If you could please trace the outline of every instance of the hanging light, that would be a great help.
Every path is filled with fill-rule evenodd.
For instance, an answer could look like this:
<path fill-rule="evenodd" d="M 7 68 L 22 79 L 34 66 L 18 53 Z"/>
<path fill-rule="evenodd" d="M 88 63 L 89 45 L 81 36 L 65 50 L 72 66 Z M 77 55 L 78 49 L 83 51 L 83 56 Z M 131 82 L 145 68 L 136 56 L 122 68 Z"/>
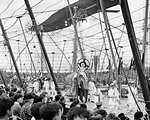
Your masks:
<path fill-rule="evenodd" d="M 18 42 L 21 40 L 16 40 Z"/>
<path fill-rule="evenodd" d="M 90 50 L 90 52 L 94 52 L 94 50 Z"/>
<path fill-rule="evenodd" d="M 52 54 L 55 54 L 55 52 L 52 52 Z"/>

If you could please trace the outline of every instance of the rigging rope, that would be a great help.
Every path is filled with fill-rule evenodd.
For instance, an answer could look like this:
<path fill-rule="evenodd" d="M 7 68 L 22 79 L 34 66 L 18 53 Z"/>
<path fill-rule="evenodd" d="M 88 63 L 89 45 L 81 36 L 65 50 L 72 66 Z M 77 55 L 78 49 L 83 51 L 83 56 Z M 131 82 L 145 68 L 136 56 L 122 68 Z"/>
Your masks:
<path fill-rule="evenodd" d="M 49 8 L 56 5 L 61 2 L 63 1 L 61 0 L 59 0 L 59 1 L 51 5 L 46 8 L 41 12 L 39 12 L 41 13 L 35 16 L 36 17 L 43 13 Z M 56 10 L 55 9 L 55 11 L 56 11 Z M 35 13 L 34 12 L 34 14 L 35 14 Z"/>
<path fill-rule="evenodd" d="M 15 13 L 16 12 L 21 9 L 21 8 L 25 6 L 25 4 L 23 4 L 23 5 L 14 11 L 11 16 L 13 16 Z M 6 21 L 4 22 L 4 26 L 8 20 L 7 18 Z"/>
<path fill-rule="evenodd" d="M 18 19 L 14 20 L 16 21 L 8 28 L 4 30 L 8 31 L 6 30 L 10 29 L 17 23 Z"/>
<path fill-rule="evenodd" d="M 33 39 L 34 39 L 35 35 L 34 35 L 24 48 L 23 48 L 17 57 L 15 61 L 17 61 L 18 60 L 20 56 L 26 48 L 28 44 L 29 45 L 30 44 Z M 10 68 L 11 70 L 13 66 L 11 66 Z"/>
<path fill-rule="evenodd" d="M 63 55 L 66 43 L 66 40 L 64 40 L 63 52 L 61 58 L 59 68 L 57 72 L 58 73 L 59 73 L 61 66 L 63 58 Z"/>
<path fill-rule="evenodd" d="M 59 47 L 50 35 L 47 33 L 49 37 L 57 47 L 62 53 L 66 59 L 69 64 L 70 66 L 71 64 L 65 54 Z"/>
<path fill-rule="evenodd" d="M 5 11 L 7 11 L 10 6 L 14 1 L 15 0 L 11 0 L 7 7 L 0 13 L 0 17 Z"/>

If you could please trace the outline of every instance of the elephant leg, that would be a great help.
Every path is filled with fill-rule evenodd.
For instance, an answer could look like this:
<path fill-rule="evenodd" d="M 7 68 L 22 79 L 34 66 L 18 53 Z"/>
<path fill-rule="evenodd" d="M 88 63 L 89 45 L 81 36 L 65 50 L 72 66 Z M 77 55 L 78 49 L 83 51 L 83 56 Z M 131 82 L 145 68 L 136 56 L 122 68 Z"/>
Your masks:
<path fill-rule="evenodd" d="M 83 102 L 84 91 L 80 88 L 79 89 L 79 99 Z"/>
<path fill-rule="evenodd" d="M 84 92 L 85 102 L 87 102 L 88 96 L 88 90 L 86 89 L 84 89 Z"/>

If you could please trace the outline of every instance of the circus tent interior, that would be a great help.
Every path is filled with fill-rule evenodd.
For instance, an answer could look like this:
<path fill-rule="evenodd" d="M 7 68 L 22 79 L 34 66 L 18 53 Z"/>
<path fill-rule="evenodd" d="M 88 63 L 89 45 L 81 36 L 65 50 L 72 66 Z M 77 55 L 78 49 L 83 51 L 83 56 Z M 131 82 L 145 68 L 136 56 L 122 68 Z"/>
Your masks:
<path fill-rule="evenodd" d="M 30 58 L 29 52 L 27 49 L 25 39 L 26 38 L 35 67 L 37 71 L 41 70 L 41 60 L 42 62 L 43 70 L 46 71 L 46 65 L 42 55 L 41 50 L 35 32 L 30 30 L 32 23 L 23 0 L 18 1 L 16 0 L 0 0 L 0 16 L 12 49 L 18 67 L 20 72 L 30 72 L 33 68 Z M 109 58 L 113 58 L 112 57 L 106 32 L 103 15 L 100 11 L 88 17 L 83 21 L 77 22 L 77 29 L 80 42 L 84 53 L 89 62 L 92 63 L 93 56 L 99 56 L 99 66 L 98 71 L 106 70 L 109 62 L 106 56 L 106 51 L 108 52 Z M 49 57 L 50 62 L 52 66 L 54 72 L 67 72 L 71 71 L 71 67 L 73 60 L 73 51 L 74 31 L 73 24 L 69 27 L 49 32 L 42 32 L 42 39 Z M 121 10 L 120 5 L 118 5 L 107 9 L 110 10 L 119 10 L 119 12 L 109 12 L 107 13 L 112 31 L 115 42 L 119 53 L 122 58 L 124 67 L 128 67 L 132 58 L 132 53 L 128 37 Z M 57 0 L 53 1 L 47 0 L 31 0 L 29 1 L 37 23 L 38 25 L 45 21 L 49 17 L 60 9 L 68 5 L 66 0 Z M 128 0 L 130 10 L 136 36 L 140 51 L 142 48 L 144 29 L 145 5 L 145 1 L 141 0 L 136 1 Z M 1 31 L 0 32 L 0 68 L 7 71 L 15 71 L 11 58 Z M 145 62 L 146 66 L 150 66 L 150 42 L 148 38 L 147 44 L 146 57 Z M 80 50 L 78 47 L 77 54 L 78 54 L 77 61 L 81 58 Z M 25 37 L 20 24 L 21 22 L 25 33 Z M 70 4 L 71 4 L 78 0 L 70 0 Z M 148 31 L 147 37 L 150 38 L 150 31 Z M 148 16 L 148 28 L 150 25 Z M 113 45 L 114 54 L 115 53 L 115 49 Z M 105 47 L 104 44 L 104 36 L 105 38 Z M 116 56 L 116 62 L 118 60 Z"/>

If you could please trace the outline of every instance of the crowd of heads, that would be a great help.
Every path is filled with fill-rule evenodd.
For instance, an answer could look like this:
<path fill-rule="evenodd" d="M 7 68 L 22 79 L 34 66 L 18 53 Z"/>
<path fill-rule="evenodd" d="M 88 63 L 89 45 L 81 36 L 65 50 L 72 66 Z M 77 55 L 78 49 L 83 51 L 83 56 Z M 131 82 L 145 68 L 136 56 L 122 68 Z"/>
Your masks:
<path fill-rule="evenodd" d="M 4 119 L 11 120 L 62 120 L 130 120 L 129 116 L 128 118 L 124 113 L 121 113 L 117 115 L 113 113 L 107 113 L 107 110 L 103 109 L 102 108 L 103 103 L 102 102 L 98 102 L 97 101 L 96 106 L 93 110 L 89 110 L 87 104 L 82 102 L 76 98 L 70 98 L 69 101 L 71 103 L 68 107 L 66 104 L 66 97 L 61 95 L 62 94 L 58 94 L 53 98 L 47 95 L 49 93 L 43 92 L 39 94 L 35 94 L 34 92 L 28 93 L 27 93 L 22 89 L 14 87 L 10 88 L 1 87 L 0 90 L 0 120 Z M 142 112 L 141 111 L 137 111 L 134 115 L 134 120 L 142 120 L 144 116 Z M 114 83 L 109 86 L 113 87 L 115 85 Z"/>
<path fill-rule="evenodd" d="M 96 108 L 92 111 L 87 109 L 87 105 L 85 103 L 81 103 L 75 98 L 76 99 L 71 99 L 69 100 L 73 102 L 72 103 L 68 109 L 67 106 L 66 108 L 64 100 L 66 98 L 59 95 L 56 95 L 55 100 L 46 102 L 46 103 L 41 100 L 43 99 L 39 96 L 32 94 L 27 94 L 23 95 L 19 93 L 15 93 L 17 94 L 14 94 L 13 99 L 8 97 L 5 97 L 1 96 L 0 99 L 0 119 L 6 119 L 13 120 L 15 116 L 17 119 L 18 120 L 130 120 L 130 118 L 128 117 L 123 113 L 118 114 L 118 116 L 114 115 L 116 114 L 110 113 L 108 115 L 107 111 L 101 108 L 102 104 L 103 103 L 99 102 L 96 104 Z M 143 116 L 144 116 L 142 112 L 139 111 L 134 114 L 134 120 L 142 120 Z M 21 107 L 19 108 L 15 102 L 18 102 Z"/>

